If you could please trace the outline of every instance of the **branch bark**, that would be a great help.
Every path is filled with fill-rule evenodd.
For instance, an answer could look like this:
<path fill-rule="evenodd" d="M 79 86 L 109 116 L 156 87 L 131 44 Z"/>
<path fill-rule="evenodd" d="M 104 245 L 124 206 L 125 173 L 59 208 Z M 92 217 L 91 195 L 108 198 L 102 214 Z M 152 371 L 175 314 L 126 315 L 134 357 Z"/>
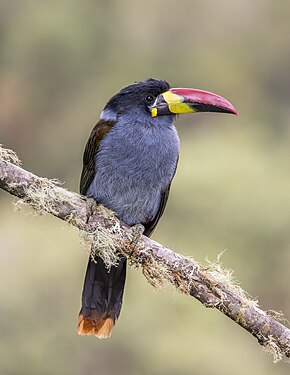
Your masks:
<path fill-rule="evenodd" d="M 114 263 L 120 249 L 129 259 L 132 265 L 141 266 L 144 276 L 154 287 L 170 282 L 181 292 L 196 298 L 206 307 L 215 308 L 227 316 L 254 336 L 263 347 L 274 355 L 274 361 L 280 360 L 284 357 L 290 357 L 290 329 L 280 322 L 278 314 L 272 311 L 264 311 L 259 308 L 257 301 L 251 300 L 243 290 L 232 281 L 230 271 L 222 269 L 218 263 L 209 263 L 209 267 L 203 267 L 193 260 L 185 257 L 144 236 L 133 246 L 134 230 L 118 220 L 114 214 L 103 207 L 95 204 L 92 200 L 75 193 L 68 191 L 61 187 L 54 181 L 39 177 L 17 166 L 17 158 L 13 152 L 3 149 L 0 144 L 0 187 L 30 205 L 38 212 L 51 214 L 73 225 L 82 231 L 86 244 L 101 253 L 108 265 Z"/>

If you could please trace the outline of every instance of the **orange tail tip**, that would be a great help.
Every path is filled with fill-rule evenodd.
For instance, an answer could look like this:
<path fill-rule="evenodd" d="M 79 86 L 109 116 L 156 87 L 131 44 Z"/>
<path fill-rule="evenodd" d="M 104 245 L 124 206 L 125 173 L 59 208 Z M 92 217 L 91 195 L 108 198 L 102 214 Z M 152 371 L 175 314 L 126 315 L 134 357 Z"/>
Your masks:
<path fill-rule="evenodd" d="M 113 320 L 110 318 L 102 319 L 98 322 L 96 322 L 94 318 L 90 317 L 84 317 L 83 315 L 79 315 L 78 323 L 77 332 L 80 335 L 94 335 L 100 339 L 109 338 L 111 335 L 114 324 Z"/>
<path fill-rule="evenodd" d="M 95 330 L 95 335 L 99 338 L 101 339 L 108 338 L 111 336 L 114 323 L 112 319 L 110 318 L 108 318 L 101 321 L 101 323 L 102 325 Z"/>

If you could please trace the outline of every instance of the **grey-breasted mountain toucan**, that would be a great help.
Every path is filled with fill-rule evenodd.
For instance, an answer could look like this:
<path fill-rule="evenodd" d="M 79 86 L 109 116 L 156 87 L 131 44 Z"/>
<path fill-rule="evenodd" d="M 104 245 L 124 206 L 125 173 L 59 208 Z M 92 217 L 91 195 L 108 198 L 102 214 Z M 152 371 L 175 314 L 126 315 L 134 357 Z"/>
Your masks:
<path fill-rule="evenodd" d="M 200 112 L 221 112 L 238 115 L 233 105 L 223 98 L 215 94 L 200 90 L 181 88 L 170 89 L 169 85 L 165 80 L 147 79 L 122 89 L 108 101 L 96 125 L 91 133 L 84 152 L 83 167 L 80 184 L 80 192 L 115 212 L 120 220 L 129 225 L 142 224 L 145 228 L 144 235 L 151 235 L 164 211 L 168 197 L 171 183 L 176 170 L 179 154 L 179 138 L 173 123 L 176 114 Z M 82 306 L 80 311 L 77 332 L 82 335 L 95 335 L 100 338 L 106 338 L 110 336 L 114 325 L 119 316 L 121 308 L 126 276 L 126 258 L 121 256 L 117 266 L 113 266 L 108 270 L 100 257 L 95 257 L 94 262 L 89 258 L 82 295 Z"/>

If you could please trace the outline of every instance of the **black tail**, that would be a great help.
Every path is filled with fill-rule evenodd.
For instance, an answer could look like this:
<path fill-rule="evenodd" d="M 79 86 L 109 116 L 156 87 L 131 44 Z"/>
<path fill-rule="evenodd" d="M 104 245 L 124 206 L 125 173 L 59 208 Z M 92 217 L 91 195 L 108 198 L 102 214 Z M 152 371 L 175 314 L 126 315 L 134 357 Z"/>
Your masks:
<path fill-rule="evenodd" d="M 89 260 L 85 277 L 82 295 L 82 307 L 79 316 L 79 321 L 77 330 L 80 335 L 95 335 L 100 338 L 105 338 L 110 337 L 114 325 L 119 316 L 121 308 L 126 276 L 126 258 L 122 257 L 119 262 L 118 266 L 112 266 L 109 271 L 105 266 L 101 257 L 96 257 L 95 261 Z"/>

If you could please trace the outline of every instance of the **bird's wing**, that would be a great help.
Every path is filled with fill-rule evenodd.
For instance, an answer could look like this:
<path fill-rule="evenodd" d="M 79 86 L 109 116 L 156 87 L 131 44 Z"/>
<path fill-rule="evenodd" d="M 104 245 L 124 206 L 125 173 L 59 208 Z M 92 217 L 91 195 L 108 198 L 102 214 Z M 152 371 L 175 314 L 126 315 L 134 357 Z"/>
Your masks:
<path fill-rule="evenodd" d="M 108 133 L 115 123 L 117 121 L 109 120 L 111 121 L 105 120 L 99 120 L 93 129 L 87 142 L 84 153 L 83 158 L 83 168 L 80 181 L 80 194 L 85 195 L 95 175 L 95 156 L 98 150 L 99 144 L 103 137 Z"/>
<path fill-rule="evenodd" d="M 144 224 L 145 223 L 141 223 L 145 226 L 144 235 L 145 235 L 149 237 L 153 232 L 160 219 L 164 212 L 167 202 L 169 195 L 171 183 L 170 183 L 164 191 L 162 192 L 161 197 L 159 208 L 157 213 L 152 221 Z M 175 174 L 178 162 L 178 159 L 177 159 L 174 173 L 172 177 L 172 180 Z"/>
<path fill-rule="evenodd" d="M 162 193 L 159 208 L 157 213 L 152 221 L 144 224 L 143 222 L 143 224 L 145 228 L 144 233 L 144 235 L 149 237 L 151 235 L 155 228 L 165 209 L 166 204 L 168 199 L 170 188 L 170 184 L 167 189 Z"/>

